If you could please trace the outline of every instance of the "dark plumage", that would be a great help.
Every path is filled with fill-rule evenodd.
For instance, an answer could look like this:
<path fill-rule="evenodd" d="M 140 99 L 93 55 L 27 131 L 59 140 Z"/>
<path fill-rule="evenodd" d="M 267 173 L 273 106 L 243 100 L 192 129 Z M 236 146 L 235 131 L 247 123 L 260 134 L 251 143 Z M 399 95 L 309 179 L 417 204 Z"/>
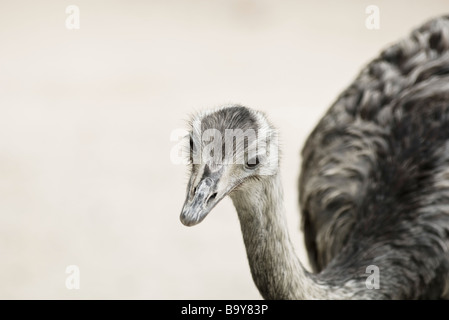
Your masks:
<path fill-rule="evenodd" d="M 449 16 L 430 21 L 414 31 L 410 37 L 387 49 L 364 69 L 351 86 L 343 92 L 319 123 L 308 139 L 302 152 L 303 163 L 300 181 L 300 202 L 303 215 L 303 226 L 310 262 L 315 272 L 321 272 L 320 276 L 337 281 L 352 273 L 364 278 L 366 265 L 377 264 L 383 276 L 381 290 L 388 298 L 439 298 L 448 295 L 449 267 L 449 31 Z"/>
<path fill-rule="evenodd" d="M 242 164 L 224 165 L 225 152 L 202 163 L 194 163 L 181 219 L 186 226 L 199 223 L 225 195 L 230 195 L 238 213 L 253 278 L 263 297 L 268 299 L 341 298 L 388 299 L 449 298 L 449 16 L 432 20 L 414 31 L 409 37 L 383 51 L 378 58 L 365 67 L 350 87 L 344 91 L 320 121 L 307 140 L 302 152 L 303 161 L 299 182 L 302 222 L 309 258 L 314 274 L 306 272 L 296 256 L 288 235 L 284 213 L 282 188 L 279 172 L 273 163 L 277 163 L 278 153 L 259 149 L 257 165 Z M 196 115 L 192 122 L 192 148 L 200 152 L 206 144 L 201 138 L 201 131 L 216 128 L 223 136 L 226 129 L 255 130 L 259 143 L 263 136 L 268 136 L 267 146 L 279 148 L 276 131 L 261 112 L 238 106 L 230 106 Z M 380 287 L 372 290 L 366 286 L 367 266 L 378 266 L 380 273 Z M 222 148 L 233 139 L 223 139 Z"/>

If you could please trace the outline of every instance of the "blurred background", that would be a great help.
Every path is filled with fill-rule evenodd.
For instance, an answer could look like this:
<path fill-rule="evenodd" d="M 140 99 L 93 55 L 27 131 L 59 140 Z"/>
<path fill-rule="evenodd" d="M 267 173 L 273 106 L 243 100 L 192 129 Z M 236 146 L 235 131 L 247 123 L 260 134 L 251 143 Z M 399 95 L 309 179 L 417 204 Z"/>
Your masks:
<path fill-rule="evenodd" d="M 283 150 L 282 171 L 291 236 L 302 260 L 307 266 L 307 259 L 303 246 L 297 200 L 297 178 L 300 166 L 300 150 L 308 134 L 339 93 L 352 81 L 362 67 L 387 46 L 430 18 L 449 12 L 449 2 L 445 0 L 407 1 L 379 1 L 209 0 L 89 1 L 85 0 L 23 1 L 0 1 L 0 299 L 261 299 L 250 273 L 236 212 L 229 198 L 222 201 L 202 224 L 192 228 L 185 227 L 178 221 L 187 182 L 186 166 L 172 163 L 169 152 L 177 144 L 169 139 L 173 130 L 186 127 L 185 121 L 192 112 L 232 102 L 265 111 L 282 134 Z M 380 30 L 371 30 L 365 27 L 367 5 L 377 5 L 380 11 Z M 66 268 L 74 264 L 80 269 L 80 289 L 68 290 Z M 66 27 L 68 5 L 79 7 L 80 28 L 72 30 Z"/>

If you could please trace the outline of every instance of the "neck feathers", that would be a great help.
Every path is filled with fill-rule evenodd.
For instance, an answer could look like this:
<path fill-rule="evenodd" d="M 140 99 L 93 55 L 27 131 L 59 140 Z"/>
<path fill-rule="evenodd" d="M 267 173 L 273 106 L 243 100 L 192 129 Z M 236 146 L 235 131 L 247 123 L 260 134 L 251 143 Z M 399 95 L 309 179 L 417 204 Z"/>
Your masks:
<path fill-rule="evenodd" d="M 240 189 L 235 191 L 231 196 L 238 213 L 253 279 L 264 299 L 315 299 L 324 298 L 324 291 L 317 286 L 299 261 L 289 237 L 285 216 L 285 211 L 283 203 L 283 191 L 279 174 L 265 177 L 253 183 L 247 183 Z"/>

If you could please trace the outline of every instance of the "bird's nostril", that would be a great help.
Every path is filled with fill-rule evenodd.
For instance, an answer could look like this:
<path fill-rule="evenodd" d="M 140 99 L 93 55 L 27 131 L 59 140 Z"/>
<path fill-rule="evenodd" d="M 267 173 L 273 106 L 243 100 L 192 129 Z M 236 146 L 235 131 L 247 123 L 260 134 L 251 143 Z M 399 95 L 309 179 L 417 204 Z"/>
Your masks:
<path fill-rule="evenodd" d="M 197 189 L 197 187 L 194 187 L 191 191 L 189 197 L 190 195 L 190 201 L 193 200 L 194 197 L 196 193 Z"/>
<path fill-rule="evenodd" d="M 207 204 L 211 204 L 209 203 L 214 200 L 216 198 L 217 194 L 218 193 L 213 193 L 209 198 L 207 201 Z"/>

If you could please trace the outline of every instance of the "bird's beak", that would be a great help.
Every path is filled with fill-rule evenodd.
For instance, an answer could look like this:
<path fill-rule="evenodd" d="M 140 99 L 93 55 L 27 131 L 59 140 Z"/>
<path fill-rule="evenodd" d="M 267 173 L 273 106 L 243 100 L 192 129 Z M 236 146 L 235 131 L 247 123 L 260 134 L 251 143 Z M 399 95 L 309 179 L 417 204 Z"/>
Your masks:
<path fill-rule="evenodd" d="M 180 217 L 182 223 L 187 226 L 192 226 L 200 223 L 222 198 L 217 196 L 216 187 L 218 181 L 218 177 L 204 177 L 197 185 L 196 187 L 189 185 L 186 199 Z"/>

